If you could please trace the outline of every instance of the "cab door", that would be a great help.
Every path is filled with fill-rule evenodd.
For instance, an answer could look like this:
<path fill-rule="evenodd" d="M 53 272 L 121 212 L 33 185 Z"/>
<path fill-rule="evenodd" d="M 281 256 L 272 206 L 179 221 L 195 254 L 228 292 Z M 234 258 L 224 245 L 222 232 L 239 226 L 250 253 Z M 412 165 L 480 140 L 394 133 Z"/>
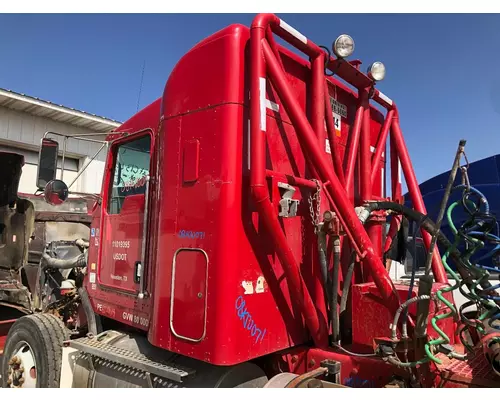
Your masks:
<path fill-rule="evenodd" d="M 147 133 L 142 135 L 124 139 L 113 143 L 110 153 L 111 160 L 107 163 L 110 169 L 106 175 L 109 183 L 107 195 L 103 200 L 101 227 L 101 234 L 95 237 L 96 245 L 100 246 L 100 264 L 98 270 L 98 281 L 100 285 L 122 292 L 137 294 L 140 290 L 140 276 L 144 274 L 145 240 L 144 234 L 147 221 L 147 203 L 151 157 L 151 135 Z"/>

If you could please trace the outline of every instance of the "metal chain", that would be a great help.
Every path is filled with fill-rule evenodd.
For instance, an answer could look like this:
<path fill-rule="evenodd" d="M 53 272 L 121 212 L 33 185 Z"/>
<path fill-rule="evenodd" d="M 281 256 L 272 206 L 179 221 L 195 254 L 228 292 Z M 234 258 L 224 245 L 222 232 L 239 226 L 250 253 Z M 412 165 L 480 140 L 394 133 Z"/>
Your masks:
<path fill-rule="evenodd" d="M 316 192 L 311 196 L 310 194 L 308 200 L 311 219 L 316 233 L 319 225 L 320 220 L 321 204 L 321 186 L 318 180 L 313 179 L 312 181 L 316 183 Z M 314 209 L 313 202 L 316 202 L 316 212 Z"/>

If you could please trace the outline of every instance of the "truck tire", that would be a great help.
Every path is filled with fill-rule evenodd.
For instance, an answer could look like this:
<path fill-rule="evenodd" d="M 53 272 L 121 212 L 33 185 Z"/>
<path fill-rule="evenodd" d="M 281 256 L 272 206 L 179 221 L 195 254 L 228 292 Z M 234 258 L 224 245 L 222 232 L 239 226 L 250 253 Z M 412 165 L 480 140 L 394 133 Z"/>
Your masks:
<path fill-rule="evenodd" d="M 59 387 L 62 360 L 62 343 L 69 338 L 69 333 L 62 322 L 56 316 L 49 314 L 35 314 L 22 317 L 14 323 L 10 330 L 5 344 L 2 363 L 2 387 L 22 387 L 55 388 Z"/>

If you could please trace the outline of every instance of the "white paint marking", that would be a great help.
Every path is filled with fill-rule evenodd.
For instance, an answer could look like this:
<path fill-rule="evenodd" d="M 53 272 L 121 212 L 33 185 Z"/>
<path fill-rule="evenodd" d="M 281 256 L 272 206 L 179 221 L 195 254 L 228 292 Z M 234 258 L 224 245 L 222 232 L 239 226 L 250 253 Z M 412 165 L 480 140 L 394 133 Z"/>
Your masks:
<path fill-rule="evenodd" d="M 248 167 L 249 171 L 251 167 L 251 134 L 250 119 L 248 119 Z"/>
<path fill-rule="evenodd" d="M 384 94 L 380 91 L 379 92 L 379 97 L 387 103 L 392 106 L 393 104 L 393 103 L 392 99 L 391 99 Z"/>
<path fill-rule="evenodd" d="M 331 150 L 330 143 L 328 139 L 325 139 L 325 151 L 326 153 L 331 154 Z"/>
<path fill-rule="evenodd" d="M 273 111 L 278 112 L 279 112 L 279 106 L 278 104 L 267 99 L 266 100 L 266 108 L 267 108 Z"/>
<path fill-rule="evenodd" d="M 264 284 L 265 280 L 263 276 L 260 276 L 257 280 L 255 291 L 257 293 L 263 293 L 264 291 Z"/>
<path fill-rule="evenodd" d="M 381 171 L 381 196 L 384 197 L 385 197 L 385 181 L 384 168 L 382 168 Z"/>
<path fill-rule="evenodd" d="M 282 20 L 280 18 L 280 27 L 302 42 L 306 44 L 307 44 L 307 40 L 306 36 L 305 36 Z"/>
<path fill-rule="evenodd" d="M 370 146 L 370 151 L 373 153 L 375 153 L 376 149 L 374 146 Z M 384 157 L 384 152 L 383 153 L 382 151 L 381 156 Z"/>
<path fill-rule="evenodd" d="M 262 131 L 266 131 L 266 79 L 261 77 L 260 79 L 259 77 L 260 83 L 260 88 L 259 92 L 260 96 L 260 127 Z"/>
<path fill-rule="evenodd" d="M 245 291 L 244 293 L 245 295 L 249 294 L 253 294 L 254 293 L 253 282 L 249 281 L 243 281 L 242 283 L 242 287 L 243 287 Z"/>

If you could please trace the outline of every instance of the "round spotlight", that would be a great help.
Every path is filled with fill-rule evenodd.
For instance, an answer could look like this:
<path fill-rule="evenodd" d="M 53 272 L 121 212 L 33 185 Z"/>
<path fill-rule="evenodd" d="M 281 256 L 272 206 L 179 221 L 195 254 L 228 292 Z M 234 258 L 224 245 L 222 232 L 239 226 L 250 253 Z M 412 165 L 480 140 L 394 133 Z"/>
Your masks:
<path fill-rule="evenodd" d="M 334 54 L 339 58 L 345 58 L 350 56 L 354 51 L 354 40 L 350 36 L 346 34 L 341 34 L 335 41 L 332 47 Z"/>
<path fill-rule="evenodd" d="M 384 64 L 381 62 L 373 62 L 368 69 L 368 76 L 372 79 L 376 81 L 380 81 L 384 79 L 386 71 Z"/>

